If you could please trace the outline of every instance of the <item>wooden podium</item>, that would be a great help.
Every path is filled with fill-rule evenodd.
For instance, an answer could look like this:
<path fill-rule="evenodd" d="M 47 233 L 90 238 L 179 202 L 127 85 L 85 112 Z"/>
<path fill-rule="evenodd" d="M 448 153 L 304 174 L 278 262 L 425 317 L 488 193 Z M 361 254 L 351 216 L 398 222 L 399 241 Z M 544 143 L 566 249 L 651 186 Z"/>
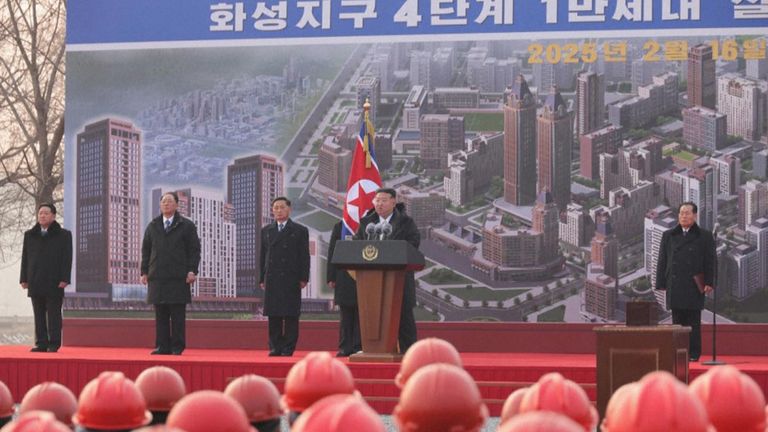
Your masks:
<path fill-rule="evenodd" d="M 610 398 L 617 389 L 623 385 L 640 379 L 649 372 L 663 370 L 670 372 L 684 383 L 688 383 L 689 339 L 690 328 L 677 325 L 636 326 L 614 325 L 607 325 L 594 328 L 597 336 L 597 406 L 601 419 L 605 414 L 605 409 Z"/>
<path fill-rule="evenodd" d="M 357 287 L 357 298 L 363 351 L 350 356 L 350 362 L 397 362 L 403 357 L 398 352 L 398 333 L 406 272 L 423 269 L 425 263 L 423 254 L 405 240 L 385 240 L 381 241 L 337 241 L 331 263 L 347 270 L 354 270 Z"/>

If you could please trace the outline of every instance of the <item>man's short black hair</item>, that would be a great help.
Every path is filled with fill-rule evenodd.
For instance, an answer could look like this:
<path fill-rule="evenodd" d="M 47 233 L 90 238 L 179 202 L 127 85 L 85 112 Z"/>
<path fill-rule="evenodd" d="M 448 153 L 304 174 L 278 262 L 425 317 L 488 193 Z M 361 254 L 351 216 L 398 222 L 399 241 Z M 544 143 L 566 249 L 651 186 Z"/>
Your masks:
<path fill-rule="evenodd" d="M 271 207 L 275 202 L 280 201 L 284 201 L 288 207 L 291 207 L 291 202 L 288 198 L 283 196 L 279 196 L 279 197 L 274 198 L 271 203 Z"/>
<path fill-rule="evenodd" d="M 57 213 L 56 206 L 55 208 L 54 204 L 45 202 L 45 203 L 40 203 L 37 209 L 38 213 L 42 207 L 46 207 L 50 209 L 51 213 L 55 215 Z"/>
<path fill-rule="evenodd" d="M 171 195 L 174 199 L 175 203 L 179 204 L 178 203 L 179 201 L 179 197 L 177 193 L 173 191 L 167 191 L 169 192 L 164 192 L 161 197 L 161 201 L 165 195 Z"/>
<path fill-rule="evenodd" d="M 698 213 L 698 208 L 696 204 L 690 201 L 686 201 L 681 204 L 678 210 L 678 214 L 681 208 L 685 206 L 690 206 L 694 215 Z"/>
<path fill-rule="evenodd" d="M 389 194 L 393 199 L 397 197 L 396 189 L 383 187 L 376 190 L 376 194 L 383 193 Z"/>

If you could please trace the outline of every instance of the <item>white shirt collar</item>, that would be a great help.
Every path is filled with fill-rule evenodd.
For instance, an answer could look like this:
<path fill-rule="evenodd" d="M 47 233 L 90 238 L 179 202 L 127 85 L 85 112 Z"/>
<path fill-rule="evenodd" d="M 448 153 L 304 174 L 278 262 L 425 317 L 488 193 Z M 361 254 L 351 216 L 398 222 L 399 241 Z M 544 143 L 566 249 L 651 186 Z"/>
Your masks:
<path fill-rule="evenodd" d="M 167 217 L 163 216 L 163 220 L 164 224 L 168 221 L 173 222 L 174 217 L 172 216 L 169 218 L 165 218 Z"/>
<path fill-rule="evenodd" d="M 394 212 L 391 212 L 389 216 L 385 218 L 379 217 L 380 221 L 382 220 L 387 222 L 389 224 L 392 217 L 394 214 Z"/>

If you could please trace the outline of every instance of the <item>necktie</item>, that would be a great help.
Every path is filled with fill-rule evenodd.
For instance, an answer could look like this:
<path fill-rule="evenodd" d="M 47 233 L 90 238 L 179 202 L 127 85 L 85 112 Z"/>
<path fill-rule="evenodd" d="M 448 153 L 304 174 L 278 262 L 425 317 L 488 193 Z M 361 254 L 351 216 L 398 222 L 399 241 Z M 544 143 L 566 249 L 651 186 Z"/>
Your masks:
<path fill-rule="evenodd" d="M 168 232 L 170 229 L 171 225 L 171 221 L 172 220 L 168 219 L 165 222 L 165 232 Z"/>
<path fill-rule="evenodd" d="M 278 231 L 281 232 L 284 228 L 284 223 L 279 223 L 278 226 Z"/>
<path fill-rule="evenodd" d="M 44 238 L 47 234 L 47 230 L 41 230 L 41 234 Z"/>

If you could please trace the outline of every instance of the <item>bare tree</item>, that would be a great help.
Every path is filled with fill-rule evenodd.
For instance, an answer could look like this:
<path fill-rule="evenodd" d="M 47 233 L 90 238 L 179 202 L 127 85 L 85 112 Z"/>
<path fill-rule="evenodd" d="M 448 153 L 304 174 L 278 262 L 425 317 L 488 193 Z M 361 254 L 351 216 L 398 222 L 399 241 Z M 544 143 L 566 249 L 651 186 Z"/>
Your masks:
<path fill-rule="evenodd" d="M 14 234 L 30 223 L 35 206 L 42 202 L 55 202 L 61 199 L 61 186 L 63 177 L 64 93 L 64 72 L 66 0 L 0 0 L 0 112 L 0 209 L 0 261 L 6 261 L 7 248 L 17 246 L 18 236 Z"/>

